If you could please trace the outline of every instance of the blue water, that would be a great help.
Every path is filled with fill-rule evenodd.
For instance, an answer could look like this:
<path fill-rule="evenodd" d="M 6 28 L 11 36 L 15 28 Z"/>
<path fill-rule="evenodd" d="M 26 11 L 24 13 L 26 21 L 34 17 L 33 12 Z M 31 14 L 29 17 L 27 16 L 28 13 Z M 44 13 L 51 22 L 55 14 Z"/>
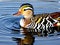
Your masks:
<path fill-rule="evenodd" d="M 19 8 L 22 3 L 26 3 L 24 2 L 0 2 L 0 45 L 17 45 L 16 41 L 13 41 L 12 37 L 14 37 L 18 38 L 16 37 L 21 38 L 24 36 L 22 35 L 18 32 L 19 33 L 17 33 L 12 30 L 17 29 L 19 31 L 20 26 L 19 28 L 19 22 L 20 18 L 21 18 L 23 17 L 19 16 L 18 17 L 11 15 L 18 11 Z M 34 14 L 48 13 L 55 12 L 60 12 L 60 3 L 56 2 L 40 2 L 36 1 L 38 2 L 28 2 L 31 3 L 33 5 L 34 9 Z M 35 41 L 36 40 L 34 44 L 35 45 L 60 45 L 60 36 L 54 36 L 52 37 L 36 37 Z"/>

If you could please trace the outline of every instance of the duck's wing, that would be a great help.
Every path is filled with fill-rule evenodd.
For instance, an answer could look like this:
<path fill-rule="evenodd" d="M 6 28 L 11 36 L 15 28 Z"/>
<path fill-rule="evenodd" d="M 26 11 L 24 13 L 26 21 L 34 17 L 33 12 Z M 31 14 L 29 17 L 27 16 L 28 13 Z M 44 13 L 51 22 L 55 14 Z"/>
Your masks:
<path fill-rule="evenodd" d="M 53 19 L 60 20 L 59 16 L 60 18 L 60 12 L 52 12 L 54 13 L 49 13 L 37 14 L 33 17 L 37 18 L 42 17 L 44 18 L 45 16 L 45 18 L 49 16 L 53 18 Z M 37 15 L 38 15 L 38 16 L 37 17 Z"/>
<path fill-rule="evenodd" d="M 35 14 L 36 17 L 38 15 L 40 17 L 44 17 L 48 15 L 52 17 L 53 18 L 55 18 L 60 17 L 60 12 L 55 12 L 51 13 L 47 13 L 39 14 Z"/>
<path fill-rule="evenodd" d="M 27 27 L 30 29 L 28 31 L 32 32 L 35 31 L 36 33 L 40 32 L 44 30 L 47 30 L 49 34 L 49 30 L 51 30 L 53 33 L 52 29 L 49 28 L 52 27 L 53 29 L 53 23 L 55 23 L 55 20 L 53 18 L 51 13 L 45 13 L 43 14 L 38 14 L 33 16 L 32 21 Z M 51 14 L 51 15 L 50 16 L 50 14 Z M 51 17 L 52 17 L 52 18 L 51 19 Z M 48 18 L 48 19 L 47 20 L 47 18 Z M 44 29 L 44 27 L 45 27 L 45 28 Z M 51 32 L 50 31 L 50 33 L 51 33 Z M 39 34 L 38 33 L 38 35 L 39 35 Z"/>

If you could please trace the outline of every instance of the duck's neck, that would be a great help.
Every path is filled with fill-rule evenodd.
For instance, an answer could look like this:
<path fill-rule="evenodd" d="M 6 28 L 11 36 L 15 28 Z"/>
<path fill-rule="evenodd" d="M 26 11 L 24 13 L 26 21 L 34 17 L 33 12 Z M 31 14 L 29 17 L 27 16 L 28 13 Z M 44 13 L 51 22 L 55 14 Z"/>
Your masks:
<path fill-rule="evenodd" d="M 34 16 L 32 16 L 29 18 L 24 17 L 24 27 L 29 24 L 31 23 L 31 18 Z"/>
<path fill-rule="evenodd" d="M 25 17 L 24 19 L 28 21 L 30 21 L 33 16 L 28 17 L 30 18 Z"/>
<path fill-rule="evenodd" d="M 25 21 L 28 25 L 31 21 L 30 17 L 29 19 L 25 18 Z"/>
<path fill-rule="evenodd" d="M 31 18 L 25 18 L 25 20 L 29 21 Z"/>

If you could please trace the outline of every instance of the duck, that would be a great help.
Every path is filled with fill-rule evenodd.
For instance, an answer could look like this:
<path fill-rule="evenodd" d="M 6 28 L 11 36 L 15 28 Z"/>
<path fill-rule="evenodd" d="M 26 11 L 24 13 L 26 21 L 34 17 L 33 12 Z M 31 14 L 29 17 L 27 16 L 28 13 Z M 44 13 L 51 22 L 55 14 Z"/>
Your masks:
<path fill-rule="evenodd" d="M 30 27 L 29 28 L 31 27 L 32 29 L 35 29 L 37 25 L 37 24 L 41 24 L 42 25 L 42 27 L 45 30 L 45 28 L 43 26 L 48 23 L 47 22 L 49 22 L 50 23 L 50 25 L 53 25 L 52 23 L 57 22 L 57 20 L 55 20 L 57 17 L 60 17 L 60 12 L 54 12 L 54 13 L 43 13 L 43 14 L 36 14 L 36 15 L 34 15 L 34 9 L 33 6 L 30 4 L 29 3 L 25 3 L 21 5 L 17 13 L 13 14 L 14 16 L 20 16 L 20 15 L 23 15 L 24 18 L 20 19 L 20 26 L 24 28 Z M 34 25 L 31 25 L 31 24 L 34 24 Z M 29 25 L 31 26 L 29 27 Z M 38 27 L 40 27 L 39 25 Z M 46 21 L 44 22 L 44 21 Z M 48 21 L 49 20 L 49 21 Z M 32 23 L 31 22 L 32 22 Z M 51 22 L 51 23 L 50 22 Z M 44 23 L 44 24 L 43 24 Z M 48 29 L 47 29 L 48 30 Z"/>
<path fill-rule="evenodd" d="M 34 15 L 34 9 L 33 6 L 30 4 L 29 3 L 25 3 L 20 6 L 19 10 L 18 10 L 18 12 L 13 14 L 14 16 L 20 16 L 23 15 L 24 18 L 20 19 L 20 26 L 23 27 L 24 35 L 25 35 L 24 39 L 21 39 L 21 41 L 19 41 L 20 45 L 24 45 L 25 44 L 25 45 L 33 45 L 34 42 L 35 40 L 35 37 L 32 35 L 32 33 L 30 33 L 25 29 L 28 27 L 30 28 L 29 31 L 33 32 L 34 29 L 36 29 L 37 33 L 38 36 L 42 36 L 43 35 L 44 36 L 44 34 L 45 34 L 45 37 L 49 32 L 47 33 L 47 31 L 46 30 L 44 31 L 44 29 L 46 29 L 46 28 L 44 28 L 44 25 L 46 25 L 47 24 L 47 26 L 49 27 L 50 25 L 54 25 L 52 23 L 54 23 L 54 22 L 58 22 L 56 20 L 58 20 L 57 18 L 60 17 L 60 12 L 54 12 L 54 13 L 43 13 L 43 14 L 36 14 L 36 15 Z M 44 31 L 45 33 L 43 33 L 41 34 L 42 31 Z M 39 32 L 39 29 L 42 29 L 40 30 L 41 32 Z M 32 31 L 31 31 L 31 28 L 32 28 Z M 35 32 L 34 35 L 36 34 Z M 57 19 L 55 20 L 55 19 Z M 53 22 L 51 23 L 51 22 Z M 33 25 L 33 24 L 35 24 Z M 38 25 L 38 24 L 40 24 Z M 37 27 L 38 26 L 38 28 Z M 40 28 L 38 29 L 38 28 Z M 48 22 L 48 23 L 47 23 Z M 41 24 L 41 25 L 40 25 Z M 49 26 L 48 25 L 49 25 Z M 31 27 L 31 28 L 30 27 Z M 37 29 L 36 28 L 37 28 Z"/>

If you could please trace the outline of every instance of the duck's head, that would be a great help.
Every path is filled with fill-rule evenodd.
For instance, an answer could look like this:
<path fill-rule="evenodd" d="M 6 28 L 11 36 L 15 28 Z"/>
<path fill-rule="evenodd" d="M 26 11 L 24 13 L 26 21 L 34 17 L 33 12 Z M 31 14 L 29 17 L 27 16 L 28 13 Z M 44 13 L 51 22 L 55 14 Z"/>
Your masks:
<path fill-rule="evenodd" d="M 18 15 L 23 15 L 25 19 L 26 18 L 31 18 L 32 17 L 34 13 L 34 9 L 32 5 L 28 3 L 23 3 L 25 4 L 22 4 L 17 13 L 16 13 L 12 15 L 20 16 Z"/>

